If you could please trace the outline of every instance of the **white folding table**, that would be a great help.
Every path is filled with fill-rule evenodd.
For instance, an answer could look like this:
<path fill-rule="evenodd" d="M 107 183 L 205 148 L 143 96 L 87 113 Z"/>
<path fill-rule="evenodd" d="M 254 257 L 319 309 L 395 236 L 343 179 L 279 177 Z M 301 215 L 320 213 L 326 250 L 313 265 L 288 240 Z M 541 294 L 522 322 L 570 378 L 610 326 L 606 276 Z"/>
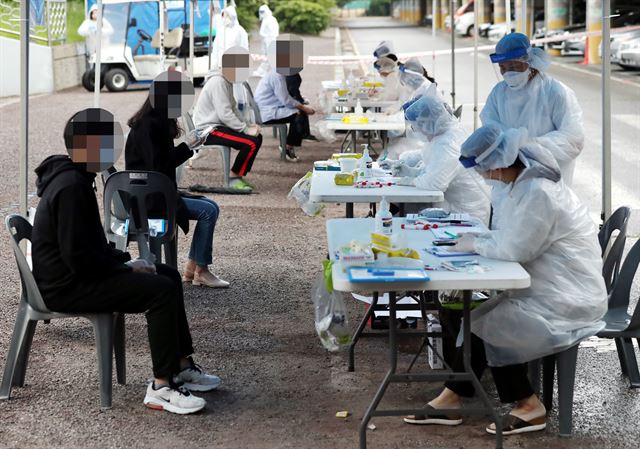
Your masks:
<path fill-rule="evenodd" d="M 471 381 L 485 406 L 474 408 L 467 407 L 459 410 L 441 410 L 441 414 L 471 415 L 492 416 L 496 424 L 496 448 L 502 448 L 501 418 L 471 368 L 471 349 L 469 344 L 464 345 L 463 354 L 465 373 L 453 373 L 397 374 L 396 307 L 396 293 L 402 291 L 463 290 L 463 333 L 465 342 L 470 341 L 470 307 L 472 290 L 513 289 L 522 289 L 530 286 L 530 276 L 519 264 L 474 256 L 488 271 L 480 273 L 441 271 L 428 271 L 429 281 L 352 283 L 339 263 L 335 263 L 332 268 L 333 286 L 335 290 L 345 292 L 373 293 L 374 302 L 363 319 L 354 337 L 354 344 L 365 325 L 375 304 L 378 294 L 387 292 L 389 296 L 389 369 L 366 412 L 360 426 L 360 449 L 366 449 L 366 435 L 368 423 L 373 416 L 396 416 L 425 414 L 425 409 L 397 410 L 376 410 L 390 383 L 398 383 L 453 380 L 458 381 Z M 335 260 L 335 252 L 341 246 L 355 240 L 367 241 L 374 228 L 374 220 L 369 218 L 363 219 L 333 219 L 326 222 L 329 253 L 332 260 Z M 444 260 L 428 253 L 424 250 L 432 245 L 433 235 L 430 231 L 408 231 L 400 229 L 401 219 L 396 219 L 393 226 L 393 233 L 405 232 L 407 246 L 419 252 L 424 263 L 434 267 Z"/>
<path fill-rule="evenodd" d="M 343 143 L 343 147 L 348 138 L 351 137 L 351 149 L 355 152 L 357 144 L 357 132 L 368 131 L 372 132 L 376 131 L 380 132 L 383 148 L 386 144 L 387 137 L 387 132 L 391 131 L 402 132 L 406 130 L 405 120 L 397 114 L 395 115 L 389 115 L 381 113 L 366 114 L 369 118 L 369 122 L 365 124 L 356 124 L 344 123 L 342 120 L 343 117 L 351 114 L 336 113 L 332 113 L 324 119 L 329 130 L 338 131 L 346 131 L 347 135 Z"/>
<path fill-rule="evenodd" d="M 336 185 L 334 179 L 336 171 L 314 171 L 311 179 L 310 200 L 315 202 L 328 203 L 346 203 L 346 218 L 353 218 L 353 203 L 379 203 L 384 196 L 389 203 L 399 204 L 401 211 L 401 215 L 404 215 L 402 210 L 405 203 L 431 203 L 443 201 L 443 192 L 423 190 L 413 186 L 403 186 L 395 185 L 378 188 L 358 188 L 351 186 Z"/>
<path fill-rule="evenodd" d="M 396 101 L 386 100 L 381 100 L 369 97 L 369 98 L 360 99 L 360 105 L 365 109 L 372 109 L 376 112 L 381 112 L 382 109 L 392 106 L 397 103 Z M 352 109 L 356 107 L 358 100 L 351 97 L 339 97 L 336 95 L 332 95 L 332 102 L 335 109 L 341 108 L 348 108 Z"/>

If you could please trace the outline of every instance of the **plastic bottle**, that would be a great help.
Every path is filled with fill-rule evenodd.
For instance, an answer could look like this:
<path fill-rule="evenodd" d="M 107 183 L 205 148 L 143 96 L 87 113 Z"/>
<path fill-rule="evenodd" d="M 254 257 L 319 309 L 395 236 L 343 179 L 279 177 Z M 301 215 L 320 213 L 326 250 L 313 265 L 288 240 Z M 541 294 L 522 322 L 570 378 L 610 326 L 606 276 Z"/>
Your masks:
<path fill-rule="evenodd" d="M 386 235 L 391 235 L 393 226 L 393 217 L 389 209 L 389 204 L 384 196 L 380 202 L 380 206 L 375 216 L 375 222 L 376 232 Z"/>
<path fill-rule="evenodd" d="M 359 98 L 358 97 L 356 104 L 354 112 L 356 116 L 360 116 L 364 114 L 364 111 Z"/>
<path fill-rule="evenodd" d="M 372 177 L 372 167 L 373 161 L 369 154 L 368 144 L 363 144 L 363 156 L 360 160 L 360 169 L 358 172 L 358 179 L 367 179 Z"/>

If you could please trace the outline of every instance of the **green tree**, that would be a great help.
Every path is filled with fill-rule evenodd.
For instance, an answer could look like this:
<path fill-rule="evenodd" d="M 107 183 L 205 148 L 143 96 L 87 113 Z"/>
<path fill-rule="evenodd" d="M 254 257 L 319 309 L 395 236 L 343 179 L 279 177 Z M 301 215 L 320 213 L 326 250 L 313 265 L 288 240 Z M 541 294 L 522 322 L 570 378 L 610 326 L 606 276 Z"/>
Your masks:
<path fill-rule="evenodd" d="M 274 14 L 280 24 L 281 31 L 303 34 L 317 34 L 326 29 L 330 22 L 330 17 L 329 8 L 320 3 L 330 3 L 325 1 L 313 2 L 305 0 L 289 0 L 277 2 L 274 10 Z M 331 3 L 336 4 L 332 1 Z"/>

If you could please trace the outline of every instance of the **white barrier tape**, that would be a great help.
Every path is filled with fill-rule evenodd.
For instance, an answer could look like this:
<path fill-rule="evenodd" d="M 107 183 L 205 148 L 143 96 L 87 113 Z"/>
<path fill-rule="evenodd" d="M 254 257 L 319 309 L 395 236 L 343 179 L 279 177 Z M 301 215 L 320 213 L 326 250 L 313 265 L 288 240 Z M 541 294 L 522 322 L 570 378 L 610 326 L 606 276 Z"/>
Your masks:
<path fill-rule="evenodd" d="M 376 58 L 369 55 L 345 55 L 343 56 L 310 56 L 307 61 L 307 64 L 318 65 L 342 65 L 355 64 L 364 61 L 373 62 Z M 537 39 L 530 42 L 534 45 L 538 45 L 553 42 L 561 42 L 567 40 L 584 37 L 601 35 L 602 30 L 595 30 L 569 34 L 564 34 L 546 38 Z M 451 50 L 426 51 L 396 54 L 400 60 L 405 60 L 412 57 L 424 57 L 438 55 L 451 55 Z M 610 33 L 621 33 L 640 29 L 640 26 L 629 26 L 612 29 Z M 470 53 L 474 52 L 474 47 L 467 47 L 463 48 L 455 48 L 454 53 Z M 478 51 L 495 50 L 495 44 L 478 46 Z"/>

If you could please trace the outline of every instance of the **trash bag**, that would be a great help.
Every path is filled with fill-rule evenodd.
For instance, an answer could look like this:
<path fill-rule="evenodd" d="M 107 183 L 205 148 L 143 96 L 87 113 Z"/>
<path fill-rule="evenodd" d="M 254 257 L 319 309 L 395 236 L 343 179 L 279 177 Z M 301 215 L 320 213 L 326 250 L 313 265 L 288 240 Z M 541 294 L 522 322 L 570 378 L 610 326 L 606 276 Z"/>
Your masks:
<path fill-rule="evenodd" d="M 318 277 L 312 291 L 312 299 L 314 304 L 315 314 L 315 329 L 324 348 L 332 352 L 335 352 L 348 347 L 352 339 L 348 324 L 348 319 L 346 307 L 341 294 L 333 290 L 331 273 L 332 261 L 323 261 L 324 273 Z"/>
<path fill-rule="evenodd" d="M 312 172 L 307 172 L 291 189 L 287 197 L 289 199 L 294 199 L 305 214 L 312 217 L 317 216 L 324 208 L 326 205 L 310 201 L 309 197 L 311 185 L 311 180 Z"/>
<path fill-rule="evenodd" d="M 312 125 L 313 133 L 317 138 L 324 142 L 329 143 L 334 143 L 337 139 L 336 135 L 334 131 L 328 129 L 326 120 L 319 120 L 314 124 Z"/>

